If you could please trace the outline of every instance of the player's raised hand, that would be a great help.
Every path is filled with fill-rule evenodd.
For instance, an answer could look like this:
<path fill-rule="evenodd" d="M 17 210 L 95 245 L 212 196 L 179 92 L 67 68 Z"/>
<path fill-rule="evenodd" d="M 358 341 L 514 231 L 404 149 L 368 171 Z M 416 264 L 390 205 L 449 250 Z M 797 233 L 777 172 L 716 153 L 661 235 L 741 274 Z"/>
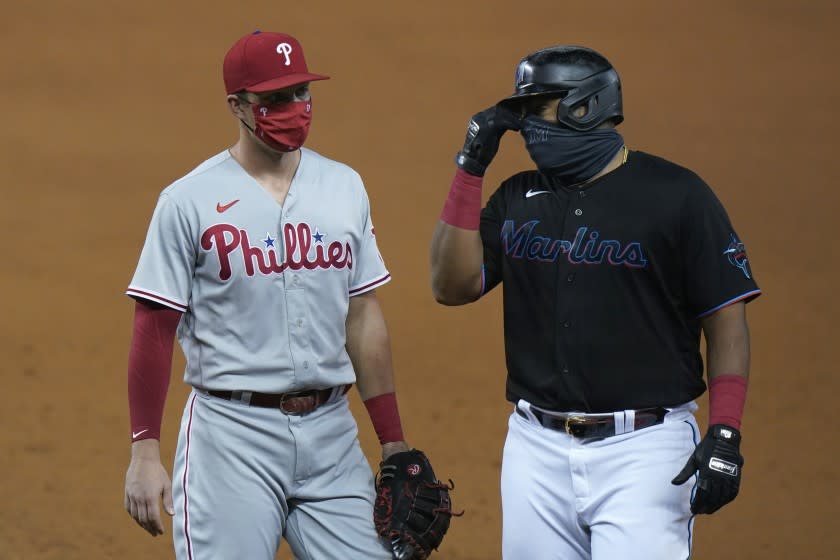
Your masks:
<path fill-rule="evenodd" d="M 159 458 L 158 444 L 157 440 L 143 440 L 134 444 L 132 452 L 132 458 L 126 474 L 124 506 L 126 510 L 137 523 L 153 536 L 157 536 L 165 533 L 160 513 L 160 500 L 163 499 L 164 508 L 169 515 L 174 515 L 171 481 Z"/>
<path fill-rule="evenodd" d="M 744 461 L 739 451 L 741 436 L 738 430 L 724 425 L 714 425 L 709 427 L 707 434 L 697 446 L 680 473 L 672 481 L 673 485 L 683 485 L 696 471 L 698 475 L 697 486 L 691 505 L 691 511 L 695 514 L 711 514 L 736 498 L 739 491 L 741 471 Z"/>
<path fill-rule="evenodd" d="M 516 113 L 497 105 L 473 115 L 470 120 L 463 148 L 456 156 L 456 164 L 466 172 L 476 176 L 483 176 L 487 168 L 497 153 L 502 135 L 508 130 L 520 130 L 520 118 Z"/>

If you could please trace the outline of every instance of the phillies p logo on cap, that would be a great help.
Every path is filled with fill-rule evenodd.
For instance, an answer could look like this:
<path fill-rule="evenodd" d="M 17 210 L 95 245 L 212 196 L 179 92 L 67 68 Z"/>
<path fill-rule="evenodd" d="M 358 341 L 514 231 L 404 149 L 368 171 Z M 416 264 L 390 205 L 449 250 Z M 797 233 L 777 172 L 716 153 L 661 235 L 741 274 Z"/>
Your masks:
<path fill-rule="evenodd" d="M 306 82 L 329 79 L 326 75 L 309 73 L 301 45 L 293 36 L 281 33 L 258 31 L 241 37 L 226 54 L 223 65 L 223 72 L 226 91 L 229 95 L 244 90 L 258 93 L 275 90 Z"/>
<path fill-rule="evenodd" d="M 277 47 L 277 52 L 285 56 L 285 65 L 288 66 L 292 63 L 289 57 L 292 51 L 292 47 L 289 43 L 283 42 L 285 43 L 280 43 Z"/>

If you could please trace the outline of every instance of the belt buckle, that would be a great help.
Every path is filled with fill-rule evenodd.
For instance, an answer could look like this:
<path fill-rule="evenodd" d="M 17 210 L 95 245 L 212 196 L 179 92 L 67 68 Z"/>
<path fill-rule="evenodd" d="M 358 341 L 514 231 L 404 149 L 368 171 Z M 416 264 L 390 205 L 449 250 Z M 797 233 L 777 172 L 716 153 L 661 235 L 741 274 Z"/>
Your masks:
<path fill-rule="evenodd" d="M 296 407 L 290 410 L 286 410 L 286 403 L 288 399 L 305 398 L 315 398 L 311 395 L 305 395 L 310 391 L 298 391 L 296 392 L 286 393 L 282 394 L 280 398 L 279 409 L 284 413 L 290 415 L 299 415 L 307 411 L 301 411 L 301 407 Z"/>
<path fill-rule="evenodd" d="M 567 416 L 564 422 L 564 427 L 567 434 L 571 436 L 575 436 L 572 432 L 572 426 L 583 423 L 585 421 L 585 417 L 581 416 Z"/>

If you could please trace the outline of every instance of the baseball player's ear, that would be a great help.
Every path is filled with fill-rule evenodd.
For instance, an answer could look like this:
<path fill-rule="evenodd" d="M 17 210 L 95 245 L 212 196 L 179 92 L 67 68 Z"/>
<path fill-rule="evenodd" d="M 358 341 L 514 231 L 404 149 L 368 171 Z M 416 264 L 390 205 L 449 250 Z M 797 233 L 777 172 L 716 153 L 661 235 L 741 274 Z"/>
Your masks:
<path fill-rule="evenodd" d="M 227 96 L 226 100 L 233 115 L 238 118 L 242 118 L 246 116 L 245 107 L 247 104 L 247 102 L 237 95 L 232 94 Z"/>
<path fill-rule="evenodd" d="M 588 112 L 588 107 L 585 105 L 580 105 L 573 110 L 573 115 L 577 118 L 583 118 Z"/>

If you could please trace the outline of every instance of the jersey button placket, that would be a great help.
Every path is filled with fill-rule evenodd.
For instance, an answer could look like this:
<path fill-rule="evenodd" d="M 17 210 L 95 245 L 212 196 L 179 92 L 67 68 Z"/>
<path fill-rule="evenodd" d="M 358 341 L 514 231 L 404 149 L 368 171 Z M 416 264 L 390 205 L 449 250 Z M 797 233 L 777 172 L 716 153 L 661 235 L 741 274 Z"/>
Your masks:
<path fill-rule="evenodd" d="M 567 270 L 564 275 L 559 278 L 566 280 L 558 282 L 558 295 L 561 301 L 567 302 L 567 304 L 558 306 L 556 312 L 556 327 L 558 351 L 557 357 L 559 365 L 559 372 L 563 375 L 570 375 L 571 371 L 568 362 L 572 344 L 569 330 L 572 326 L 572 320 L 562 317 L 568 312 L 569 292 L 564 291 L 571 288 L 577 277 L 577 270 Z M 582 225 L 581 220 L 575 219 L 583 216 L 582 200 L 575 201 L 573 194 L 569 199 L 569 205 L 566 211 L 570 213 L 572 217 L 564 221 L 563 237 L 570 241 L 575 240 Z M 574 267 L 578 266 L 573 259 L 569 257 L 567 266 Z M 585 191 L 577 191 L 577 198 L 582 199 L 586 197 Z M 579 251 L 578 247 L 571 247 L 570 252 Z"/>
<path fill-rule="evenodd" d="M 587 192 L 583 190 L 577 192 L 579 201 L 576 205 L 572 204 L 569 208 L 573 208 L 572 213 L 576 218 L 582 217 L 584 213 L 582 201 L 587 197 Z M 560 322 L 561 329 L 565 334 L 561 335 L 563 339 L 567 339 L 572 334 L 567 331 L 573 327 L 573 322 L 567 318 Z M 567 232 L 571 239 L 576 239 L 577 234 L 583 224 L 579 221 L 571 220 L 570 225 L 574 224 L 571 232 Z M 570 271 L 566 276 L 566 283 L 569 287 L 576 281 L 577 271 Z M 568 363 L 562 363 L 560 370 L 563 375 L 571 375 L 571 370 Z M 574 247 L 571 250 L 575 252 L 580 251 L 580 248 Z M 569 349 L 567 346 L 566 350 L 568 353 Z M 575 267 L 580 265 L 571 265 Z"/>
<path fill-rule="evenodd" d="M 293 386 L 297 389 L 307 388 L 307 384 L 311 382 L 311 342 L 308 332 L 309 303 L 301 270 L 294 270 L 288 267 L 283 273 L 283 285 L 285 294 L 289 337 L 288 344 L 294 371 L 293 376 Z M 297 226 L 291 220 L 293 213 L 294 199 L 291 189 L 284 202 L 281 217 L 281 233 L 287 227 L 293 227 Z M 292 255 L 284 255 L 285 259 L 291 259 Z M 307 469 L 301 470 L 304 474 Z"/>

